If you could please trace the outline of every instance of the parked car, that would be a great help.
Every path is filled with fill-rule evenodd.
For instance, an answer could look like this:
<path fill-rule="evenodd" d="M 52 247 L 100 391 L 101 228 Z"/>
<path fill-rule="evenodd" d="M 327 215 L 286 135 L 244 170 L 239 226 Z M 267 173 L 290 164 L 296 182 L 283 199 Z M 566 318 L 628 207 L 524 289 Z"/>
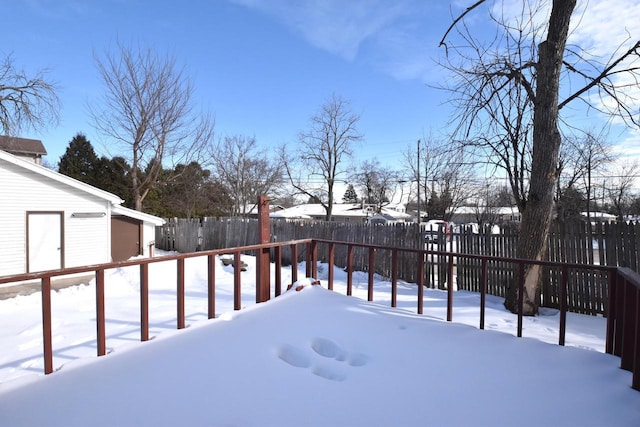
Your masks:
<path fill-rule="evenodd" d="M 422 225 L 422 229 L 424 230 L 425 242 L 437 244 L 440 238 L 444 237 L 448 240 L 450 240 L 450 236 L 451 230 L 454 225 L 453 223 L 442 220 L 430 220 L 423 224 Z"/>

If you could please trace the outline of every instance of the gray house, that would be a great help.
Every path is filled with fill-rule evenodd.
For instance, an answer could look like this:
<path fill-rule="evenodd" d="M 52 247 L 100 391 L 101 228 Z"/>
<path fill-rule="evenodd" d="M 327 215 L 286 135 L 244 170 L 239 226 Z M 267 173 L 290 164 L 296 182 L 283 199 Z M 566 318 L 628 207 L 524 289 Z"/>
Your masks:
<path fill-rule="evenodd" d="M 16 156 L 17 157 L 30 161 L 37 164 L 42 164 L 42 157 L 48 153 L 40 140 L 31 139 L 8 136 L 0 136 L 0 149 Z"/>

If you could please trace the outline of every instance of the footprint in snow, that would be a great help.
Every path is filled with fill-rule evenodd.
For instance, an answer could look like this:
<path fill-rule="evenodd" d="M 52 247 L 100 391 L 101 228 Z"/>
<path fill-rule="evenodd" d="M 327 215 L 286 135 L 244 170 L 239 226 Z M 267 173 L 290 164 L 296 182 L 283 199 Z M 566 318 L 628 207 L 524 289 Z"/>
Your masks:
<path fill-rule="evenodd" d="M 280 346 L 277 350 L 277 354 L 280 359 L 292 366 L 302 368 L 307 368 L 311 366 L 311 362 L 310 358 L 305 355 L 303 351 L 293 346 L 286 344 Z"/>
<path fill-rule="evenodd" d="M 278 357 L 286 363 L 292 366 L 302 368 L 311 368 L 311 373 L 331 381 L 344 381 L 347 377 L 344 369 L 345 365 L 352 367 L 360 367 L 366 365 L 370 359 L 362 353 L 352 353 L 347 351 L 335 342 L 326 338 L 316 338 L 311 341 L 310 347 L 313 353 L 305 351 L 291 345 L 285 344 L 278 347 L 276 352 Z M 313 363 L 317 356 L 323 357 L 317 363 Z"/>

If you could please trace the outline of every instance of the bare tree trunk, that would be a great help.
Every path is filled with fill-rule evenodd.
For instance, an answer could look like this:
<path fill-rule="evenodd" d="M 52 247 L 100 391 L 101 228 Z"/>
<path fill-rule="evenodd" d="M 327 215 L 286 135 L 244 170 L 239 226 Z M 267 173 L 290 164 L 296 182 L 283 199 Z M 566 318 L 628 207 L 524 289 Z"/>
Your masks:
<path fill-rule="evenodd" d="M 539 45 L 537 68 L 537 86 L 534 111 L 533 152 L 529 194 L 523 214 L 521 228 L 517 248 L 517 257 L 525 259 L 542 260 L 546 254 L 549 230 L 552 218 L 554 189 L 558 178 L 558 156 L 561 143 L 561 137 L 558 127 L 559 108 L 558 103 L 560 75 L 571 15 L 576 5 L 576 0 L 554 0 L 550 18 L 547 39 Z M 531 267 L 526 270 L 523 297 L 524 302 L 523 315 L 537 315 L 540 301 L 541 277 L 541 267 Z M 517 278 L 512 282 L 505 299 L 505 307 L 515 313 L 518 309 L 518 285 Z"/>
<path fill-rule="evenodd" d="M 325 220 L 327 221 L 331 221 L 332 219 L 332 215 L 334 200 L 334 193 L 333 189 L 334 189 L 333 181 L 331 181 L 328 185 L 328 198 L 326 206 L 326 211 Z"/>

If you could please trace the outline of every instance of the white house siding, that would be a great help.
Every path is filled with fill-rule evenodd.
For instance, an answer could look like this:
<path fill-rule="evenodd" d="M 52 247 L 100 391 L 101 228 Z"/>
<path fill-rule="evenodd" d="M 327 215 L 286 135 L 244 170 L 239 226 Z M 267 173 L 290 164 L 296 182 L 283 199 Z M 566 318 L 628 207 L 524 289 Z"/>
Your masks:
<path fill-rule="evenodd" d="M 2 233 L 2 240 L 0 244 L 0 276 L 5 275 L 25 273 L 27 266 L 26 255 L 26 211 L 54 211 L 63 212 L 64 242 L 64 267 L 72 267 L 110 261 L 110 202 L 96 196 L 41 175 L 12 163 L 0 159 L 0 222 Z M 96 218 L 72 218 L 73 212 L 103 212 L 104 216 Z"/>

